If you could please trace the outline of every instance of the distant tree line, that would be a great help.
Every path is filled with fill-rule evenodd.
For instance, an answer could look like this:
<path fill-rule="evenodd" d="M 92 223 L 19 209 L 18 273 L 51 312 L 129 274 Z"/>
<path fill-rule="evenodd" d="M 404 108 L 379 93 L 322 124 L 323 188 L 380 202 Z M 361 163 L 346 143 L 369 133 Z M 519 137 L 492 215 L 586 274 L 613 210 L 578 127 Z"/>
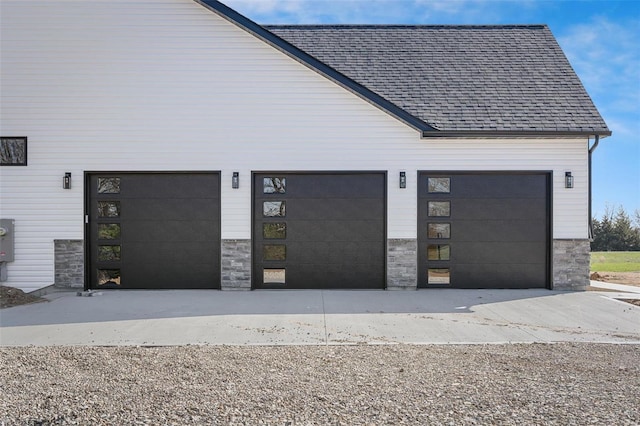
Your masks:
<path fill-rule="evenodd" d="M 603 215 L 600 219 L 593 217 L 593 240 L 591 244 L 591 251 L 640 251 L 640 210 L 635 210 L 631 218 L 621 205 L 615 210 L 607 206 Z"/>

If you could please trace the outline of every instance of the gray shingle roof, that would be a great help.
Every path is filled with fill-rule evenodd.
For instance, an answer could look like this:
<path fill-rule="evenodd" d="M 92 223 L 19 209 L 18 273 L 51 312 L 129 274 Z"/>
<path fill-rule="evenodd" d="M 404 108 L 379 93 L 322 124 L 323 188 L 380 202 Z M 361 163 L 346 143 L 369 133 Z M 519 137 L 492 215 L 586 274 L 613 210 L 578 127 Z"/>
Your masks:
<path fill-rule="evenodd" d="M 454 132 L 573 132 L 606 135 L 611 133 L 547 26 L 541 25 L 501 26 L 348 26 L 321 25 L 317 26 L 263 26 L 269 31 L 438 130 Z"/>

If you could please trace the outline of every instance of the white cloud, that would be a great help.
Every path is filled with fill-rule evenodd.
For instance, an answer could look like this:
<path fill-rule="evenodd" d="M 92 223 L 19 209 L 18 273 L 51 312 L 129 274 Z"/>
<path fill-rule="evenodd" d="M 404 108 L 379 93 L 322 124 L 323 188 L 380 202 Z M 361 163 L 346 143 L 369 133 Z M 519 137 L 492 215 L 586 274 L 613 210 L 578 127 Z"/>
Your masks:
<path fill-rule="evenodd" d="M 613 22 L 605 18 L 595 18 L 593 21 L 568 28 L 562 35 L 558 36 L 558 40 L 573 66 L 591 95 L 595 98 L 609 99 L 606 103 L 606 108 L 631 113 L 635 110 L 636 114 L 640 114 L 640 50 L 638 46 L 640 42 L 640 19 L 628 19 L 623 21 Z"/>
<path fill-rule="evenodd" d="M 640 20 L 633 18 L 613 22 L 605 18 L 599 17 L 586 23 L 567 28 L 558 40 L 591 97 L 613 133 L 613 137 L 623 146 L 637 145 L 640 132 L 640 50 L 638 46 L 640 42 Z"/>
<path fill-rule="evenodd" d="M 484 16 L 488 20 L 491 10 L 498 10 L 494 7 L 496 2 L 471 0 L 315 0 L 223 0 L 226 4 L 261 24 L 274 23 L 307 24 L 321 23 L 346 24 L 380 23 L 391 24 L 419 24 L 440 23 L 447 20 L 451 23 L 462 23 L 473 20 L 477 20 L 477 16 Z"/>

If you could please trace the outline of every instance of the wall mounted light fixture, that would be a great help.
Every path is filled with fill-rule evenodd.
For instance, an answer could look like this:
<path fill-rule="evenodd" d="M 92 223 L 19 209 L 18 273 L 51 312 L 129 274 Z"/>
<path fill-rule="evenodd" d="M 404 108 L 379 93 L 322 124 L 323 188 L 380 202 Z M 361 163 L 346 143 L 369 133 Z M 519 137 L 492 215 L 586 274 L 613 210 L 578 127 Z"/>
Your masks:
<path fill-rule="evenodd" d="M 232 188 L 235 189 L 239 188 L 239 172 L 233 172 L 232 179 Z"/>
<path fill-rule="evenodd" d="M 406 172 L 402 171 L 401 173 L 400 171 L 399 182 L 399 187 L 402 188 L 406 188 Z"/>
<path fill-rule="evenodd" d="M 71 172 L 65 172 L 65 174 L 63 180 L 63 189 L 71 189 Z"/>
<path fill-rule="evenodd" d="M 573 188 L 574 186 L 574 177 L 572 176 L 572 172 L 568 171 L 566 172 L 565 173 L 565 188 Z"/>

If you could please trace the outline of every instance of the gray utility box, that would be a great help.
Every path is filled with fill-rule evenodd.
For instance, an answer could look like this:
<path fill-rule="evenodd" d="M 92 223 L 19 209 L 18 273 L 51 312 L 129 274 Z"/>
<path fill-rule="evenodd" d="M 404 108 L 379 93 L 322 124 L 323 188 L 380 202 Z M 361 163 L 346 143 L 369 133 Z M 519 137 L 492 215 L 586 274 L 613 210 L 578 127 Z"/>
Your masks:
<path fill-rule="evenodd" d="M 15 242 L 15 232 L 14 234 L 15 226 L 15 220 L 11 219 L 0 219 L 0 262 L 14 262 Z"/>

